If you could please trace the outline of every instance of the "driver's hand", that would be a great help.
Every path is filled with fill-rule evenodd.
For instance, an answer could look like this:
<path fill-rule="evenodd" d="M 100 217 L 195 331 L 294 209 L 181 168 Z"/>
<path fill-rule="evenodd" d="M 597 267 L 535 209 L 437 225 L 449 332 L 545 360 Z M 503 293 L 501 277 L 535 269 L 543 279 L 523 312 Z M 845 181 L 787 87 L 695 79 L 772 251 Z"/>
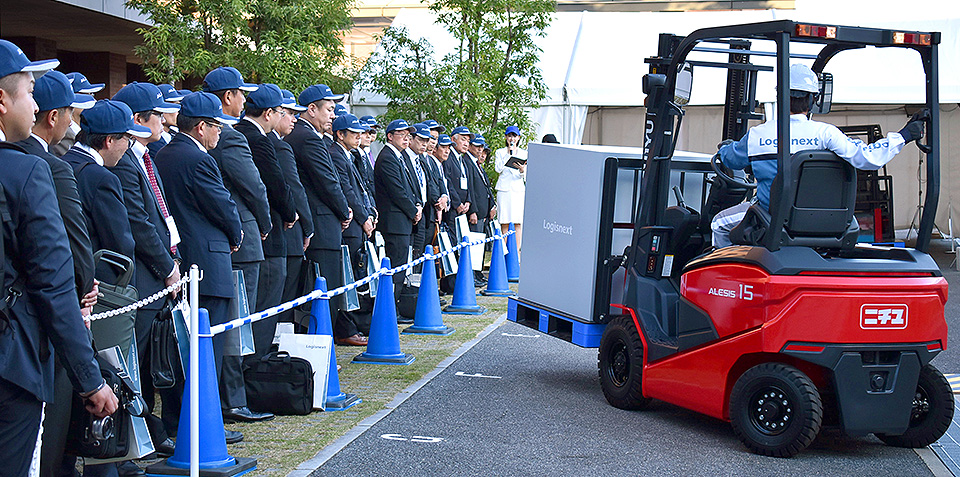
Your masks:
<path fill-rule="evenodd" d="M 725 139 L 717 145 L 717 148 L 718 150 L 727 145 L 732 144 L 735 142 L 734 140 L 730 139 Z"/>

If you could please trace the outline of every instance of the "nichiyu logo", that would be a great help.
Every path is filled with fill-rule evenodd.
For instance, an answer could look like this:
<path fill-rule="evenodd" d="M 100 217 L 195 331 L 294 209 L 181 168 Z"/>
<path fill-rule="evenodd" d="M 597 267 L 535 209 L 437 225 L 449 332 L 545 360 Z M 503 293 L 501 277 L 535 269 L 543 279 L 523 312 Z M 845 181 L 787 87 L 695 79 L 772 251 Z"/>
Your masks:
<path fill-rule="evenodd" d="M 908 322 L 908 307 L 904 304 L 865 304 L 861 306 L 860 319 L 860 327 L 863 329 L 906 329 Z"/>

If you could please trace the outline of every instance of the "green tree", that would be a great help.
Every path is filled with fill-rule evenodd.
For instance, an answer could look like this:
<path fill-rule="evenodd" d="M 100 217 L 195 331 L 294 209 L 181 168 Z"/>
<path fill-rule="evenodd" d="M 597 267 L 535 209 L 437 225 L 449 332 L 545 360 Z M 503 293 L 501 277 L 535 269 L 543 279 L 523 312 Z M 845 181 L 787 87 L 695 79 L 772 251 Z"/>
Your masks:
<path fill-rule="evenodd" d="M 237 67 L 249 82 L 274 82 L 287 89 L 298 90 L 320 81 L 339 91 L 348 91 L 351 85 L 352 69 L 344 66 L 345 58 L 339 33 L 352 25 L 349 12 L 354 0 L 127 0 L 128 6 L 139 10 L 153 21 L 153 26 L 138 29 L 144 41 L 135 51 L 145 62 L 144 69 L 150 80 L 158 82 L 173 82 L 192 76 L 201 77 L 214 68 L 225 65 Z"/>
<path fill-rule="evenodd" d="M 495 149 L 506 125 L 516 124 L 526 131 L 530 131 L 530 123 L 524 108 L 535 106 L 546 97 L 546 88 L 537 64 L 541 50 L 533 40 L 543 34 L 551 19 L 556 4 L 551 0 L 438 0 L 429 6 L 437 14 L 438 20 L 460 44 L 455 51 L 438 59 L 429 41 L 413 39 L 405 29 L 388 29 L 381 38 L 380 48 L 367 62 L 358 79 L 358 86 L 386 96 L 389 102 L 385 120 L 400 118 L 415 121 L 431 118 L 449 126 L 466 125 L 490 138 L 491 147 Z"/>

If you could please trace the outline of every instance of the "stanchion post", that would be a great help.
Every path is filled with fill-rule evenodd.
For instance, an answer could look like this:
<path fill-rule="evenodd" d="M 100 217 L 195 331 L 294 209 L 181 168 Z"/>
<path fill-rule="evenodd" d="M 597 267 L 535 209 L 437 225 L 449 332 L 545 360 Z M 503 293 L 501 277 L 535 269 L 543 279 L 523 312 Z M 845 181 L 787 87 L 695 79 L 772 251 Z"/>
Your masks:
<path fill-rule="evenodd" d="M 199 369 L 199 339 L 198 335 L 199 321 L 199 270 L 195 263 L 190 269 L 189 301 L 190 305 L 190 355 L 189 359 L 191 386 L 189 399 L 191 412 L 190 417 L 190 477 L 199 477 L 199 385 L 198 381 Z"/>

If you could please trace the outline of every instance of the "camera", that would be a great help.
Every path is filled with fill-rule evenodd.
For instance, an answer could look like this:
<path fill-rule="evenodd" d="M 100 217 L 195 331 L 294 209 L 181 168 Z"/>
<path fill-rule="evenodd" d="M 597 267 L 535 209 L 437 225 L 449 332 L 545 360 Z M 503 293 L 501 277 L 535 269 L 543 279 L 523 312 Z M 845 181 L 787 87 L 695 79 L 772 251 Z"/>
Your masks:
<path fill-rule="evenodd" d="M 113 437 L 114 433 L 114 421 L 112 416 L 108 416 L 98 419 L 92 419 L 90 425 L 87 429 L 88 433 L 87 438 L 88 442 L 99 441 L 104 441 Z"/>

